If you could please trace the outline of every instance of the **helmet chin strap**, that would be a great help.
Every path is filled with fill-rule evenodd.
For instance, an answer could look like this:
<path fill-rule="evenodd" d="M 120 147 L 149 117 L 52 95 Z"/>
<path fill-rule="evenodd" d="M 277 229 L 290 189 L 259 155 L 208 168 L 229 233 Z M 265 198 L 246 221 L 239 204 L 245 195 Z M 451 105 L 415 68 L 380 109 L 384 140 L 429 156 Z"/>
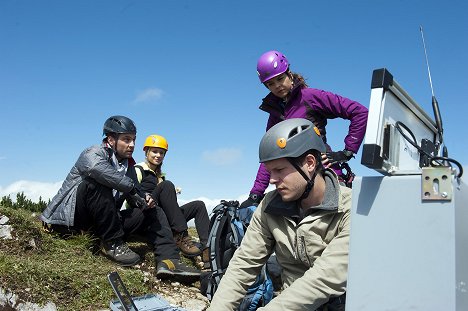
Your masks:
<path fill-rule="evenodd" d="M 108 140 L 108 137 L 107 139 L 107 143 L 111 148 L 117 157 L 117 151 L 116 147 L 119 135 L 120 134 L 112 133 L 111 135 L 114 139 L 114 145 L 111 145 Z"/>
<path fill-rule="evenodd" d="M 293 166 L 303 177 L 306 181 L 307 183 L 304 191 L 300 198 L 299 197 L 298 201 L 302 201 L 303 199 L 307 198 L 311 190 L 313 189 L 314 185 L 315 182 L 314 182 L 316 174 L 316 172 L 315 170 L 313 174 L 311 179 L 306 174 L 299 166 L 294 160 L 293 158 L 287 158 L 288 160 Z"/>

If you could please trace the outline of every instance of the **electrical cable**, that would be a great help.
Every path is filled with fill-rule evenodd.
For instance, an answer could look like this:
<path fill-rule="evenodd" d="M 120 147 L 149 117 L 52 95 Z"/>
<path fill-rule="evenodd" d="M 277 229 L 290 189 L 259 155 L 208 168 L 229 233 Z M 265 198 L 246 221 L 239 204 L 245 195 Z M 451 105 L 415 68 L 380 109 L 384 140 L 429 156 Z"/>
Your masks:
<path fill-rule="evenodd" d="M 431 166 L 448 166 L 442 162 L 447 162 L 455 164 L 458 168 L 459 174 L 458 172 L 457 178 L 460 178 L 463 174 L 463 168 L 461 164 L 457 161 L 455 159 L 449 158 L 445 156 L 434 156 L 430 154 L 421 148 L 417 143 L 416 137 L 412 132 L 405 124 L 400 121 L 395 122 L 395 127 L 405 140 L 418 150 L 421 153 L 429 157 Z M 406 130 L 410 134 L 411 138 L 407 136 L 407 134 L 403 132 L 402 128 Z M 433 161 L 438 164 L 434 165 Z M 451 165 L 447 165 L 451 167 Z"/>
<path fill-rule="evenodd" d="M 395 127 L 402 136 L 408 142 L 420 152 L 430 158 L 434 157 L 432 156 L 434 155 L 430 154 L 421 148 L 417 143 L 416 137 L 415 136 L 412 132 L 405 124 L 400 121 L 395 122 Z M 412 139 L 411 139 L 405 134 L 401 128 L 403 128 L 410 134 Z M 442 162 L 438 164 L 442 165 Z"/>
<path fill-rule="evenodd" d="M 455 164 L 458 168 L 459 174 L 458 172 L 457 178 L 461 178 L 463 174 L 463 168 L 461 164 L 457 161 L 451 158 L 445 157 L 438 156 L 430 158 L 430 162 L 431 166 L 439 166 L 441 165 L 434 165 L 433 162 L 433 161 L 437 160 L 441 160 L 445 162 L 450 162 Z M 437 163 L 439 164 L 439 162 L 435 162 Z"/>

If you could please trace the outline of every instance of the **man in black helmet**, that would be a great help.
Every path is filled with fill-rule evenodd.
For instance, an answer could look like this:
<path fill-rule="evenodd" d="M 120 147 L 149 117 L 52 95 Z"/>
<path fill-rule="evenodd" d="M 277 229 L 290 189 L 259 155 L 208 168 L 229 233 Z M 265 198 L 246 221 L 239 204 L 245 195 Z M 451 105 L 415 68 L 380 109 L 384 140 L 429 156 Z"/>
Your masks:
<path fill-rule="evenodd" d="M 67 176 L 60 189 L 43 212 L 41 218 L 46 227 L 54 231 L 63 232 L 91 231 L 100 239 L 103 253 L 110 259 L 123 266 L 131 266 L 137 264 L 140 260 L 140 256 L 128 247 L 124 239 L 133 233 L 143 233 L 154 247 L 155 257 L 158 264 L 157 271 L 157 277 L 162 278 L 178 277 L 182 281 L 194 281 L 199 277 L 200 272 L 183 264 L 180 260 L 178 249 L 173 239 L 170 227 L 164 214 L 150 196 L 142 193 L 138 184 L 132 156 L 135 147 L 136 129 L 134 122 L 125 116 L 112 116 L 106 120 L 103 129 L 104 138 L 101 145 L 92 146 L 83 151 Z M 132 208 L 120 210 L 125 199 Z"/>
<path fill-rule="evenodd" d="M 288 119 L 277 124 L 268 130 L 261 141 L 259 149 L 260 162 L 264 163 L 270 174 L 270 181 L 277 189 L 266 194 L 254 214 L 241 244 L 231 260 L 211 303 L 209 310 L 236 310 L 248 288 L 252 284 L 270 255 L 274 252 L 282 270 L 283 291 L 260 310 L 344 310 L 348 262 L 348 249 L 350 224 L 351 190 L 339 184 L 336 174 L 330 169 L 323 168 L 322 155 L 326 150 L 318 129 L 314 127 L 313 123 L 305 119 Z"/>

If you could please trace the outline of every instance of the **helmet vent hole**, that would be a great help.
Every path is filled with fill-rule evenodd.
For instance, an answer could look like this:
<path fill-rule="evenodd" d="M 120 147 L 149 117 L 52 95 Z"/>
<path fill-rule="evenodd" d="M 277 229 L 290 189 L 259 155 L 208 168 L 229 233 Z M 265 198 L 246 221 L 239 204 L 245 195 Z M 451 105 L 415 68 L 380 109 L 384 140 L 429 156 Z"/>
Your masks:
<path fill-rule="evenodd" d="M 297 135 L 299 132 L 298 128 L 293 129 L 289 134 L 289 137 L 287 138 L 291 138 Z"/>
<path fill-rule="evenodd" d="M 297 127 L 291 130 L 289 134 L 288 138 L 291 138 L 295 136 L 305 130 L 309 128 L 310 127 L 305 125 L 303 126 Z"/>
<path fill-rule="evenodd" d="M 121 126 L 123 126 L 121 121 L 115 118 L 111 118 L 109 119 L 117 123 Z"/>

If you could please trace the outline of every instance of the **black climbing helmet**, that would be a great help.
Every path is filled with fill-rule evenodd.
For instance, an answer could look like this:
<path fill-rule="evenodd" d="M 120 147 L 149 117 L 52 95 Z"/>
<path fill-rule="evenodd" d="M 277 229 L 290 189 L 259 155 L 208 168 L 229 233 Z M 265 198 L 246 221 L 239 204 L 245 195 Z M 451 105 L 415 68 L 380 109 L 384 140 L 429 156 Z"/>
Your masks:
<path fill-rule="evenodd" d="M 103 135 L 108 136 L 106 135 L 113 134 L 123 134 L 125 133 L 136 134 L 137 131 L 134 122 L 129 118 L 124 116 L 116 115 L 117 116 L 112 116 L 107 119 L 104 124 L 103 131 Z"/>

